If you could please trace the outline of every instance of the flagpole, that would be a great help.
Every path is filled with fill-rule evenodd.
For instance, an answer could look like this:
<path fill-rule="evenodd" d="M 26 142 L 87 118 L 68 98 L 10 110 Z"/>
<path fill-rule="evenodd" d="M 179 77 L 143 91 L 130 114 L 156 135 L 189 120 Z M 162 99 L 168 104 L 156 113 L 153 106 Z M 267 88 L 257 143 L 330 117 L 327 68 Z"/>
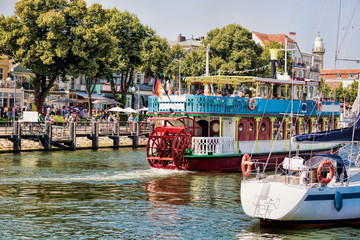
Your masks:
<path fill-rule="evenodd" d="M 287 76 L 287 37 L 285 34 L 285 73 Z"/>

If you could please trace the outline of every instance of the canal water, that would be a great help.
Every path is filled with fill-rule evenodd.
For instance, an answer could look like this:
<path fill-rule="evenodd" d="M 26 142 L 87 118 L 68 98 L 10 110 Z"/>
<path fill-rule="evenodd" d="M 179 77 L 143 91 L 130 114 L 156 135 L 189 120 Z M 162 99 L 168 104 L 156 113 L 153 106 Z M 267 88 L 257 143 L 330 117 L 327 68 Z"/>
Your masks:
<path fill-rule="evenodd" d="M 240 173 L 207 173 L 154 170 L 148 167 L 145 157 L 144 150 L 120 149 L 121 150 L 105 149 L 95 151 L 88 150 L 43 152 L 24 152 L 20 155 L 0 154 L 0 239 L 359 239 L 360 230 L 355 227 L 296 229 L 260 229 L 258 220 L 249 218 L 242 210 L 239 192 L 241 178 Z"/>

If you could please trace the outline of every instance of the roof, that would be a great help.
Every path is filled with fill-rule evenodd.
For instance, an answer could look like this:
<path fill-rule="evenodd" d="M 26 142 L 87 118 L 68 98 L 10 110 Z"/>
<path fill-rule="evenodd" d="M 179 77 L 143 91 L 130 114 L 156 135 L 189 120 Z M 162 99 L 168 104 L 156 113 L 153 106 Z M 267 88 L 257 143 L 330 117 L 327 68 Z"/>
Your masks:
<path fill-rule="evenodd" d="M 257 32 L 253 32 L 253 34 L 257 36 L 261 42 L 266 43 L 273 41 L 280 43 L 283 45 L 285 45 L 285 40 L 287 37 L 287 42 L 291 43 L 295 43 L 297 42 L 283 34 L 266 34 Z"/>
<path fill-rule="evenodd" d="M 320 73 L 321 75 L 326 74 L 350 74 L 348 73 L 353 74 L 358 74 L 360 73 L 360 69 L 330 69 L 328 70 L 320 70 Z"/>
<path fill-rule="evenodd" d="M 74 94 L 75 94 L 84 98 L 88 98 L 88 94 L 86 92 L 82 92 L 74 91 L 75 92 L 70 92 Z M 91 97 L 94 99 L 109 99 L 96 93 L 92 93 Z"/>

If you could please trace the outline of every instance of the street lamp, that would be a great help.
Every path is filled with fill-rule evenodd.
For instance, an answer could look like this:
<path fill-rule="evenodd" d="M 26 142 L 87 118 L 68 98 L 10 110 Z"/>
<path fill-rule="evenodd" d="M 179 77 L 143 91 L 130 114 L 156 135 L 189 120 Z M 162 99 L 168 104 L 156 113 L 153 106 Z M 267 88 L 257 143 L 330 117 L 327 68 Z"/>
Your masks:
<path fill-rule="evenodd" d="M 16 81 L 15 77 L 14 79 L 11 78 L 12 74 L 9 74 L 9 77 L 5 80 L 10 81 L 12 81 L 13 79 L 14 83 L 14 106 L 13 117 L 13 121 L 15 122 L 16 106 Z"/>

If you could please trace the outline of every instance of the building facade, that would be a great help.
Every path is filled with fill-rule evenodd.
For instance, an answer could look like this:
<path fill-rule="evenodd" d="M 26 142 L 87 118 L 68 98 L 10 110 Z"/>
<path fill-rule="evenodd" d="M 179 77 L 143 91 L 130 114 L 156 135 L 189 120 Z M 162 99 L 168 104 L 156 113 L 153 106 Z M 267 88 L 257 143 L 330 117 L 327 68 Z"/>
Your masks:
<path fill-rule="evenodd" d="M 292 79 L 301 80 L 309 79 L 317 81 L 321 80 L 320 79 L 320 70 L 323 65 L 323 57 L 325 50 L 322 38 L 316 38 L 314 42 L 313 51 L 312 53 L 302 53 L 296 41 L 289 37 L 285 34 L 267 34 L 256 32 L 252 32 L 252 37 L 255 42 L 263 46 L 272 41 L 279 43 L 285 47 L 286 43 L 287 43 L 286 49 L 289 51 L 294 63 L 291 77 Z"/>

